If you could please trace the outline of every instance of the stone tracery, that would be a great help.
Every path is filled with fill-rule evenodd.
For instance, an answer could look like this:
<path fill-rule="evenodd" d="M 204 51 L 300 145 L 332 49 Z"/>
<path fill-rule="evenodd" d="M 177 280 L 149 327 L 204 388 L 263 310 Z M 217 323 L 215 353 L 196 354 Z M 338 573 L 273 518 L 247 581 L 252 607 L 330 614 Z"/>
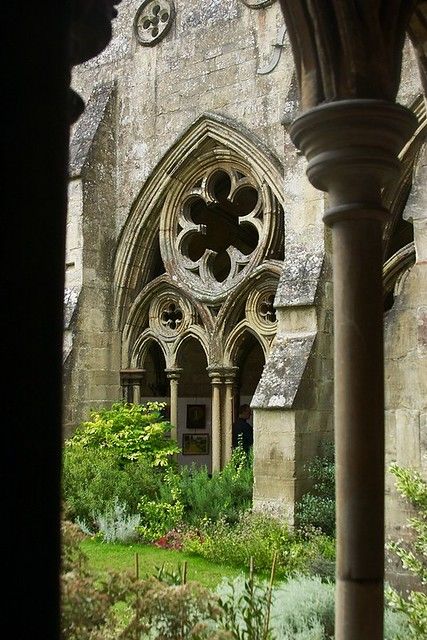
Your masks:
<path fill-rule="evenodd" d="M 163 208 L 160 226 L 160 246 L 166 270 L 174 275 L 202 301 L 213 303 L 219 302 L 259 263 L 277 250 L 278 240 L 277 230 L 280 226 L 280 207 L 269 186 L 257 176 L 253 169 L 237 155 L 222 147 L 216 147 L 214 156 L 211 151 L 199 157 L 198 162 L 187 170 L 186 182 L 177 181 L 168 194 Z"/>
<path fill-rule="evenodd" d="M 153 46 L 165 36 L 171 27 L 175 13 L 173 2 L 169 0 L 145 0 L 141 5 L 138 10 L 134 20 L 134 31 L 139 44 L 146 46 Z"/>

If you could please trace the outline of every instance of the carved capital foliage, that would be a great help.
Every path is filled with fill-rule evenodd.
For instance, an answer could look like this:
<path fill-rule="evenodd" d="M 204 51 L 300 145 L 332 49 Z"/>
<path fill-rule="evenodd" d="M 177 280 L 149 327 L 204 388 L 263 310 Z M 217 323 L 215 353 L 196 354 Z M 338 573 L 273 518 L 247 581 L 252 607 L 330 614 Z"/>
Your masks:
<path fill-rule="evenodd" d="M 292 46 L 299 86 L 302 106 L 304 110 L 325 102 L 358 98 L 395 101 L 400 79 L 402 50 L 406 29 L 417 0 L 280 0 Z"/>

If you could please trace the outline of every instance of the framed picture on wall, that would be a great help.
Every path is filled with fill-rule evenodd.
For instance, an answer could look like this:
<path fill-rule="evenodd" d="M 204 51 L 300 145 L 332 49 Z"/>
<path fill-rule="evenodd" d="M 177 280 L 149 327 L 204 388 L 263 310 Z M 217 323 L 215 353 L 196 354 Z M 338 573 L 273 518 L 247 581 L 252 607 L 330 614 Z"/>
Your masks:
<path fill-rule="evenodd" d="M 185 433 L 182 437 L 182 455 L 205 455 L 209 454 L 209 434 L 199 434 Z"/>
<path fill-rule="evenodd" d="M 187 429 L 202 429 L 206 428 L 206 405 L 202 404 L 187 404 L 187 410 L 186 425 Z"/>

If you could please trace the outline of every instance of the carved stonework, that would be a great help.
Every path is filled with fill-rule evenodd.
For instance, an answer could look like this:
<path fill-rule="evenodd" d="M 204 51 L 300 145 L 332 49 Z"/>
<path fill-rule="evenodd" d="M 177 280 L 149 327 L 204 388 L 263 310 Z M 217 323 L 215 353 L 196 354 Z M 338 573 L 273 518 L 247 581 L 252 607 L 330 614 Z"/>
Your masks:
<path fill-rule="evenodd" d="M 282 25 L 279 30 L 277 34 L 276 42 L 272 45 L 273 49 L 273 52 L 270 59 L 266 64 L 261 67 L 257 69 L 257 75 L 265 75 L 271 72 L 275 69 L 279 62 L 284 46 L 285 39 L 286 33 L 286 25 Z"/>
<path fill-rule="evenodd" d="M 161 221 L 161 250 L 167 271 L 173 274 L 201 300 L 212 302 L 221 301 L 245 276 L 251 269 L 262 261 L 267 251 L 271 251 L 276 221 L 279 217 L 279 206 L 270 189 L 265 183 L 261 184 L 249 166 L 245 166 L 237 156 L 233 158 L 228 150 L 217 148 L 214 155 L 210 152 L 198 158 L 198 163 L 192 167 L 191 175 L 187 176 L 185 185 L 178 181 L 166 198 Z"/>
<path fill-rule="evenodd" d="M 154 296 L 151 303 L 149 313 L 149 324 L 152 331 L 161 338 L 167 341 L 174 340 L 194 322 L 194 313 L 190 304 L 185 300 L 180 298 L 173 292 L 166 291 Z"/>
<path fill-rule="evenodd" d="M 394 0 L 347 2 L 340 0 L 328 3 L 309 0 L 280 0 L 292 46 L 303 111 L 321 103 L 346 99 L 360 98 L 394 100 L 399 86 L 401 63 L 401 51 L 407 25 L 415 4 L 414 0 Z"/>
<path fill-rule="evenodd" d="M 275 334 L 277 329 L 277 324 L 276 311 L 274 306 L 274 302 L 277 285 L 277 282 L 267 278 L 262 285 L 251 291 L 246 304 L 246 315 L 250 325 L 259 333 L 266 336 Z"/>
<path fill-rule="evenodd" d="M 174 19 L 175 11 L 173 2 L 169 0 L 145 0 L 138 9 L 134 22 L 134 31 L 139 44 L 146 46 L 153 46 L 159 42 L 168 32 Z"/>

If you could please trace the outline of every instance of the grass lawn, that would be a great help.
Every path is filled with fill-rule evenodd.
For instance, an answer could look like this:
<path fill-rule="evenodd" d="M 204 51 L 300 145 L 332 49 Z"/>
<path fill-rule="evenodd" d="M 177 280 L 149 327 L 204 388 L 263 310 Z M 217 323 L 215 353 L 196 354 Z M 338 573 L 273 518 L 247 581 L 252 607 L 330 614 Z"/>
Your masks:
<path fill-rule="evenodd" d="M 164 564 L 166 570 L 177 571 L 179 565 L 187 561 L 187 580 L 195 580 L 209 588 L 215 588 L 223 578 L 232 579 L 245 571 L 236 568 L 214 563 L 199 557 L 178 551 L 163 549 L 150 545 L 128 545 L 105 543 L 89 538 L 81 542 L 81 548 L 88 558 L 90 568 L 95 572 L 102 572 L 110 570 L 118 572 L 125 571 L 136 572 L 136 555 L 138 558 L 139 576 L 143 578 L 157 574 L 157 569 Z"/>

